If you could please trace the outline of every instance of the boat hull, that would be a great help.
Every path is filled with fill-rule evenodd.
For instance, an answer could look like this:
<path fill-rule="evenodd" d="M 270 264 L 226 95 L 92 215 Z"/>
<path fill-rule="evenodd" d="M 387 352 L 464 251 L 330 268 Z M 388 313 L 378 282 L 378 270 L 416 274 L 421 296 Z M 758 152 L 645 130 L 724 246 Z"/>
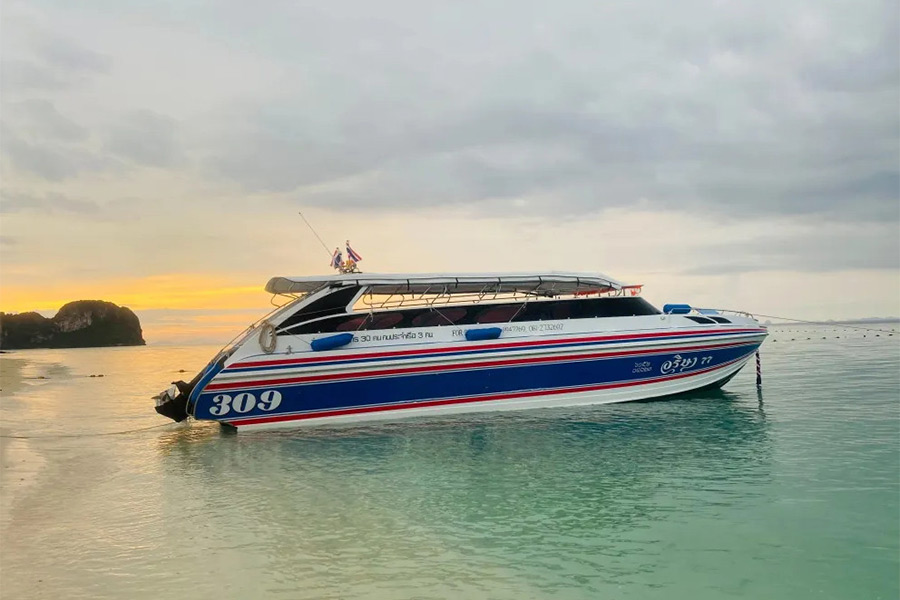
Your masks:
<path fill-rule="evenodd" d="M 529 409 L 611 403 L 657 398 L 720 385 L 732 377 L 753 355 L 765 337 L 765 330 L 743 331 L 732 335 L 685 337 L 675 340 L 633 340 L 605 346 L 602 341 L 561 340 L 549 347 L 525 348 L 486 343 L 467 348 L 465 352 L 438 352 L 436 357 L 424 352 L 340 352 L 290 360 L 239 363 L 211 374 L 192 396 L 192 410 L 194 418 L 215 420 L 242 430 L 360 422 L 476 412 Z"/>

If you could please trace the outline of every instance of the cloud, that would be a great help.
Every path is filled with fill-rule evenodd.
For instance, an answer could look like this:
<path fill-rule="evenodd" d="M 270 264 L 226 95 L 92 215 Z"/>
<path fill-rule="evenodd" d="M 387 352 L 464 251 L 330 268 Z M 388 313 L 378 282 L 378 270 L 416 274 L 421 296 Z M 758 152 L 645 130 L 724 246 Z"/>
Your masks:
<path fill-rule="evenodd" d="M 100 212 L 100 207 L 95 202 L 73 199 L 63 195 L 54 193 L 41 196 L 37 196 L 21 193 L 11 193 L 4 190 L 0 204 L 0 213 L 10 214 L 24 212 L 32 212 L 48 214 L 60 214 L 95 215 Z"/>
<path fill-rule="evenodd" d="M 571 216 L 644 202 L 659 208 L 706 212 L 726 217 L 797 215 L 861 221 L 898 220 L 900 127 L 895 28 L 883 27 L 883 9 L 870 6 L 849 23 L 839 7 L 823 6 L 813 14 L 770 5 L 747 9 L 723 5 L 712 11 L 703 3 L 688 3 L 682 16 L 661 5 L 636 14 L 612 8 L 614 19 L 595 19 L 580 2 L 565 2 L 530 36 L 514 29 L 526 18 L 511 14 L 509 26 L 486 32 L 481 27 L 488 15 L 479 14 L 468 33 L 428 19 L 418 34 L 404 27 L 417 16 L 392 14 L 395 39 L 384 39 L 379 22 L 368 22 L 372 29 L 360 32 L 356 22 L 335 31 L 328 56 L 303 68 L 299 90 L 288 84 L 280 97 L 243 106 L 206 154 L 207 173 L 233 181 L 250 194 L 289 194 L 297 203 L 397 211 L 425 206 L 467 205 L 491 213 L 500 201 L 547 215 Z M 324 31 L 332 31 L 339 7 L 333 13 L 304 15 Z M 275 27 L 272 45 L 286 44 Z M 347 48 L 332 48 L 343 38 Z M 350 34 L 363 36 L 353 45 Z"/>
<path fill-rule="evenodd" d="M 830 92 L 846 92 L 895 91 L 900 83 L 900 7 L 895 3 L 884 2 L 884 16 L 880 32 L 874 38 L 875 42 L 870 45 L 855 45 L 841 55 L 830 60 L 815 60 L 805 67 L 801 73 L 804 82 L 814 88 Z"/>
<path fill-rule="evenodd" d="M 29 134 L 33 137 L 66 142 L 78 142 L 88 139 L 87 130 L 73 120 L 61 114 L 51 101 L 41 98 L 35 98 L 17 102 L 12 102 L 3 107 L 7 121 L 15 121 L 21 131 Z"/>
<path fill-rule="evenodd" d="M 95 52 L 68 38 L 51 34 L 43 37 L 36 45 L 36 55 L 42 59 L 48 66 L 69 72 L 82 73 L 92 73 L 96 74 L 107 73 L 110 69 L 112 62 L 108 56 Z"/>
<path fill-rule="evenodd" d="M 59 73 L 45 67 L 34 61 L 0 58 L 0 83 L 7 94 L 8 90 L 27 91 L 40 91 L 45 92 L 63 89 L 71 85 L 70 79 L 63 73 Z"/>
<path fill-rule="evenodd" d="M 124 115 L 112 128 L 108 135 L 105 147 L 112 154 L 140 165 L 158 167 L 171 167 L 176 166 L 183 161 L 182 151 L 177 139 L 178 135 L 177 123 L 169 117 L 147 110 L 140 110 Z"/>
<path fill-rule="evenodd" d="M 50 182 L 64 181 L 88 172 L 124 170 L 126 166 L 174 167 L 184 162 L 184 153 L 178 142 L 178 132 L 175 120 L 150 111 L 134 111 L 123 115 L 109 127 L 104 145 L 99 146 L 90 138 L 87 129 L 60 113 L 52 103 L 42 98 L 10 103 L 5 111 L 0 142 L 3 156 L 17 169 L 30 173 Z"/>
<path fill-rule="evenodd" d="M 658 208 L 708 212 L 724 217 L 797 215 L 865 221 L 898 220 L 900 130 L 896 11 L 888 4 L 870 4 L 851 11 L 837 5 L 808 6 L 791 2 L 744 6 L 689 0 L 675 12 L 665 1 L 634 11 L 614 3 L 601 18 L 591 3 L 569 0 L 537 11 L 509 11 L 503 1 L 482 7 L 442 7 L 426 14 L 400 1 L 376 11 L 354 1 L 316 9 L 281 4 L 261 13 L 238 4 L 190 6 L 178 28 L 152 10 L 145 15 L 148 23 L 167 23 L 166 44 L 186 44 L 185 32 L 203 40 L 209 74 L 195 68 L 196 85 L 179 80 L 179 95 L 213 98 L 203 81 L 223 86 L 212 40 L 237 42 L 249 60 L 231 78 L 248 78 L 264 64 L 281 73 L 278 88 L 255 88 L 243 97 L 231 88 L 214 105 L 181 115 L 141 107 L 117 113 L 96 130 L 108 156 L 133 165 L 184 171 L 199 167 L 197 177 L 232 183 L 258 199 L 270 196 L 326 207 L 338 205 L 393 211 L 426 206 L 467 206 L 485 213 L 526 208 L 536 214 L 570 217 L 643 202 Z M 111 54 L 128 36 L 149 40 L 146 29 L 112 29 L 97 36 L 98 50 L 75 44 L 64 35 L 41 35 L 20 58 L 76 73 L 113 75 Z M 85 168 L 66 164 L 66 154 L 21 135 L 22 142 L 12 144 L 18 165 L 53 181 Z M 131 10 L 125 4 L 102 18 L 108 29 Z M 117 62 L 144 65 L 146 56 L 117 52 Z M 165 70 L 158 70 L 156 88 L 165 87 Z M 80 22 L 102 22 L 91 14 Z M 219 57 L 235 62 L 222 47 Z"/>
<path fill-rule="evenodd" d="M 18 136 L 17 132 L 10 131 L 4 127 L 0 139 L 0 153 L 14 168 L 37 176 L 49 182 L 58 182 L 75 177 L 84 172 L 115 170 L 118 166 L 117 161 L 97 153 L 88 146 L 54 143 L 48 139 L 44 141 L 31 141 Z"/>
<path fill-rule="evenodd" d="M 703 249 L 701 253 L 714 257 L 732 257 L 730 261 L 714 260 L 683 271 L 685 275 L 728 275 L 766 271 L 827 272 L 857 270 L 900 270 L 900 237 L 894 224 L 858 226 L 835 225 L 813 229 L 804 227 L 794 227 L 778 233 L 762 232 L 753 239 L 712 245 Z"/>
<path fill-rule="evenodd" d="M 0 64 L 0 79 L 3 85 L 3 96 L 7 97 L 32 92 L 57 92 L 88 83 L 93 77 L 109 73 L 112 63 L 110 57 L 93 51 L 65 35 L 59 34 L 26 19 L 19 22 L 18 31 L 9 24 L 4 27 L 4 37 L 13 40 L 3 42 L 4 57 Z M 11 10 L 5 17 L 15 23 L 15 10 Z"/>

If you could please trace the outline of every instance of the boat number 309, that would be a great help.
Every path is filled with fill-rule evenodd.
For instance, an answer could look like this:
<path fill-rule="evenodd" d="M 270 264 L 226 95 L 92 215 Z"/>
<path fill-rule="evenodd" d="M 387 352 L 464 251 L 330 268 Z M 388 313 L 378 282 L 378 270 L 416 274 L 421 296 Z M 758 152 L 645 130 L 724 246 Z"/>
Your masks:
<path fill-rule="evenodd" d="M 698 365 L 702 366 L 707 365 L 712 361 L 713 356 L 693 357 L 682 357 L 676 354 L 673 359 L 665 361 L 661 366 L 661 374 L 668 374 L 678 372 L 682 372 Z"/>
<path fill-rule="evenodd" d="M 275 390 L 266 390 L 261 393 L 258 401 L 254 394 L 249 392 L 243 392 L 233 396 L 226 394 L 218 394 L 212 398 L 213 405 L 209 411 L 211 415 L 218 416 L 222 416 L 232 412 L 240 414 L 248 413 L 255 408 L 265 411 L 272 411 L 280 405 L 282 398 L 281 392 Z"/>

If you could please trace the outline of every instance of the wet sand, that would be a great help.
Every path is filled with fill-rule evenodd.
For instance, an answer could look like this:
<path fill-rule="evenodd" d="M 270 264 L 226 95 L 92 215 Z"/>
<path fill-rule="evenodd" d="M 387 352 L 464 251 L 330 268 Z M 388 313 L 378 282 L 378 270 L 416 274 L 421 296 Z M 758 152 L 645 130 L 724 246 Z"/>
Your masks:
<path fill-rule="evenodd" d="M 29 440 L 15 437 L 15 424 L 0 421 L 0 527 L 5 531 L 10 524 L 16 505 L 37 482 L 41 473 L 46 468 L 46 461 L 33 447 Z M 28 359 L 4 354 L 0 358 L 0 402 L 16 402 L 15 396 L 27 385 L 26 374 L 34 366 Z"/>
<path fill-rule="evenodd" d="M 23 387 L 23 370 L 28 364 L 28 360 L 9 354 L 0 355 L 0 398 L 6 398 L 14 394 Z"/>

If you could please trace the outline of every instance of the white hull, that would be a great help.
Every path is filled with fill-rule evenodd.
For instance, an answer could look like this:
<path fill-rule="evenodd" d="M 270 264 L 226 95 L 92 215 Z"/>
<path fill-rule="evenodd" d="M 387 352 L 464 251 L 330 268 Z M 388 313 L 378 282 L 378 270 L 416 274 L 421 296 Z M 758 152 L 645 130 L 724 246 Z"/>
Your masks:
<path fill-rule="evenodd" d="M 681 379 L 600 390 L 559 394 L 542 394 L 520 399 L 493 400 L 422 408 L 410 408 L 377 412 L 331 416 L 293 421 L 233 426 L 238 432 L 321 426 L 351 426 L 357 424 L 419 418 L 438 418 L 452 415 L 548 408 L 558 408 L 618 403 L 658 398 L 685 393 L 712 385 L 735 374 L 752 358 L 752 354 L 733 363 L 707 372 L 695 374 Z"/>

